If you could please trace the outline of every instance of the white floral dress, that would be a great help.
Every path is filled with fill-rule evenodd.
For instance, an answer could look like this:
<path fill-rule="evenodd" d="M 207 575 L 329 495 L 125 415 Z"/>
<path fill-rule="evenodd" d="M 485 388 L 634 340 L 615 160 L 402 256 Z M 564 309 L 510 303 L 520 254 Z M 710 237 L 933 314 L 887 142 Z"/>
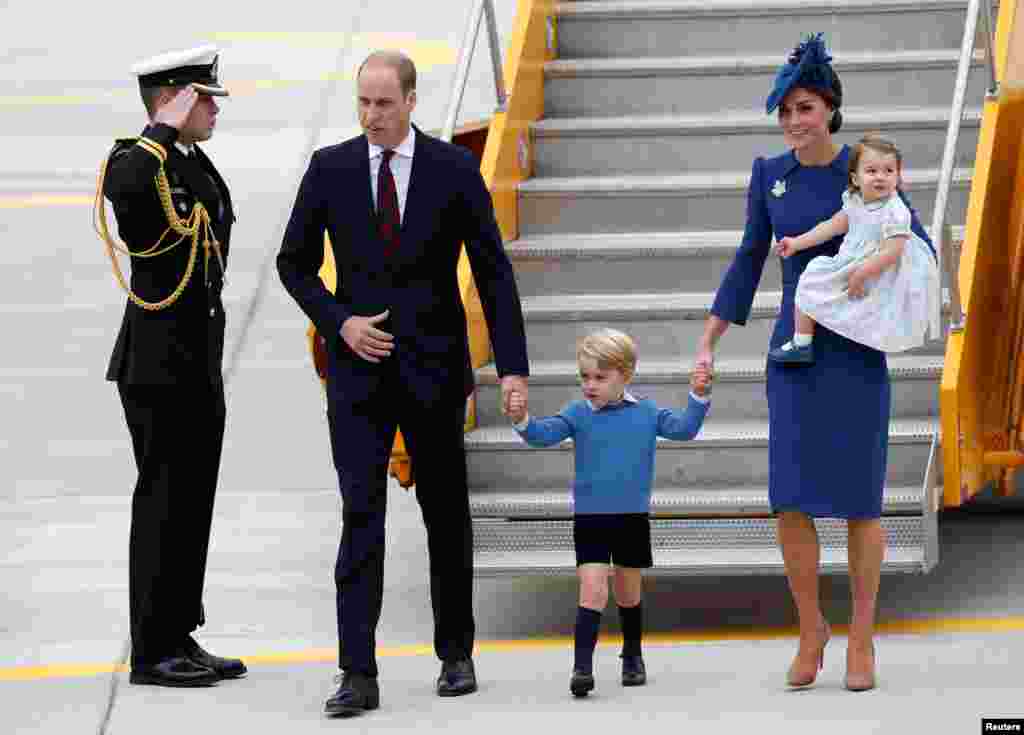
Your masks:
<path fill-rule="evenodd" d="M 843 195 L 843 210 L 849 218 L 849 227 L 839 251 L 835 257 L 819 256 L 810 261 L 800 278 L 795 295 L 795 306 L 817 323 L 849 339 L 883 352 L 902 352 L 922 345 L 939 297 L 939 279 L 936 261 L 928 245 L 911 231 L 911 212 L 897 193 L 884 200 L 865 204 L 860 195 L 846 191 Z M 865 295 L 857 299 L 849 299 L 846 288 L 849 277 L 864 261 L 877 253 L 881 242 L 896 235 L 909 235 L 899 262 L 865 284 Z"/>

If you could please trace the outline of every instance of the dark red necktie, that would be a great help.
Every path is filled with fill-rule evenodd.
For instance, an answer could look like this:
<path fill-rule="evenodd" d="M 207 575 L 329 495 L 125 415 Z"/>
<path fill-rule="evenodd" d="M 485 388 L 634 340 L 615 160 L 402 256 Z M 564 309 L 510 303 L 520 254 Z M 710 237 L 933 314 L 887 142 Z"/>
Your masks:
<path fill-rule="evenodd" d="M 384 244 L 384 256 L 390 256 L 398 247 L 399 243 L 401 220 L 396 186 L 389 162 L 394 155 L 394 150 L 384 150 L 377 178 L 377 197 L 378 233 Z"/>

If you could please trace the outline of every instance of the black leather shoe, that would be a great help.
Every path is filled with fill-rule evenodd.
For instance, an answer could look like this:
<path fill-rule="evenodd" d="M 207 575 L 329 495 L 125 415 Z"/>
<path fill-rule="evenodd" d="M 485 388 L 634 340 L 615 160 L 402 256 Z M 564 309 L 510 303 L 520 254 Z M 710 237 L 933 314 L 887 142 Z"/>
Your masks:
<path fill-rule="evenodd" d="M 131 684 L 164 686 L 169 687 L 198 687 L 213 686 L 218 682 L 220 677 L 211 669 L 197 664 L 187 657 L 181 656 L 176 656 L 148 666 L 133 666 L 130 675 Z"/>
<path fill-rule="evenodd" d="M 622 686 L 640 686 L 646 684 L 646 671 L 642 656 L 632 656 L 622 655 Z"/>
<path fill-rule="evenodd" d="M 570 690 L 573 696 L 578 698 L 587 696 L 589 692 L 593 690 L 595 686 L 595 680 L 593 674 L 574 669 L 572 673 L 570 684 Z"/>
<path fill-rule="evenodd" d="M 447 661 L 443 663 L 440 675 L 437 682 L 437 692 L 439 696 L 446 697 L 461 696 L 477 691 L 477 683 L 474 666 L 471 659 L 466 658 L 458 661 Z"/>
<path fill-rule="evenodd" d="M 214 671 L 220 679 L 233 679 L 243 677 L 247 672 L 247 668 L 240 659 L 226 658 L 215 656 L 204 650 L 192 637 L 188 636 L 183 647 L 184 655 L 195 664 L 205 667 Z"/>
<path fill-rule="evenodd" d="M 324 714 L 330 717 L 349 717 L 359 715 L 366 711 L 379 708 L 380 704 L 379 687 L 376 678 L 370 677 L 357 673 L 344 672 L 340 677 L 340 685 L 336 692 L 326 700 L 324 707 Z"/>

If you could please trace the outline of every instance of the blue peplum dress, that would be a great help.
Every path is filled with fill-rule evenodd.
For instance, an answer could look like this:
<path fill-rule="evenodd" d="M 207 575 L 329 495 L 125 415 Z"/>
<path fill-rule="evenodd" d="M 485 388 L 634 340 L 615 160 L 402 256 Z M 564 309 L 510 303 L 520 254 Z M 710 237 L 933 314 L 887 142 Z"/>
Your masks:
<path fill-rule="evenodd" d="M 766 387 L 769 406 L 769 492 L 772 512 L 799 511 L 814 517 L 868 519 L 881 517 L 886 468 L 890 413 L 890 383 L 885 353 L 856 343 L 818 324 L 814 340 L 815 364 L 789 367 L 768 362 Z M 846 145 L 828 166 L 803 167 L 792 151 L 778 157 L 754 160 L 749 190 L 744 238 L 719 288 L 711 310 L 714 315 L 737 325 L 746 324 L 767 257 L 772 254 L 772 238 L 800 235 L 839 211 L 847 184 L 850 149 Z M 781 309 L 769 347 L 779 346 L 792 336 L 794 297 L 798 279 L 810 260 L 819 255 L 834 256 L 840 248 L 840 237 L 781 260 L 783 289 Z M 912 211 L 912 230 L 932 247 L 916 213 Z"/>

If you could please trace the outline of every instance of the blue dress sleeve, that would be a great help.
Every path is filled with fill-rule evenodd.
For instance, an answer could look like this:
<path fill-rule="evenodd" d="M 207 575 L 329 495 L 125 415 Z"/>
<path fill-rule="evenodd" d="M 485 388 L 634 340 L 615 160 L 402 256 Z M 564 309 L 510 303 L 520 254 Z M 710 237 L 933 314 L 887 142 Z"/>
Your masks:
<path fill-rule="evenodd" d="M 680 441 L 690 440 L 697 436 L 702 426 L 710 404 L 700 402 L 690 396 L 685 410 L 659 409 L 657 416 L 657 435 L 670 439 Z"/>
<path fill-rule="evenodd" d="M 729 322 L 744 325 L 749 317 L 755 292 L 758 286 L 766 259 L 771 250 L 772 226 L 765 198 L 762 173 L 763 159 L 759 157 L 754 160 L 749 187 L 745 228 L 742 242 L 720 285 L 710 312 Z"/>
<path fill-rule="evenodd" d="M 517 431 L 523 440 L 533 447 L 545 447 L 552 446 L 574 435 L 575 431 L 574 423 L 574 404 L 569 404 L 556 415 L 540 418 L 530 418 L 525 428 Z"/>

